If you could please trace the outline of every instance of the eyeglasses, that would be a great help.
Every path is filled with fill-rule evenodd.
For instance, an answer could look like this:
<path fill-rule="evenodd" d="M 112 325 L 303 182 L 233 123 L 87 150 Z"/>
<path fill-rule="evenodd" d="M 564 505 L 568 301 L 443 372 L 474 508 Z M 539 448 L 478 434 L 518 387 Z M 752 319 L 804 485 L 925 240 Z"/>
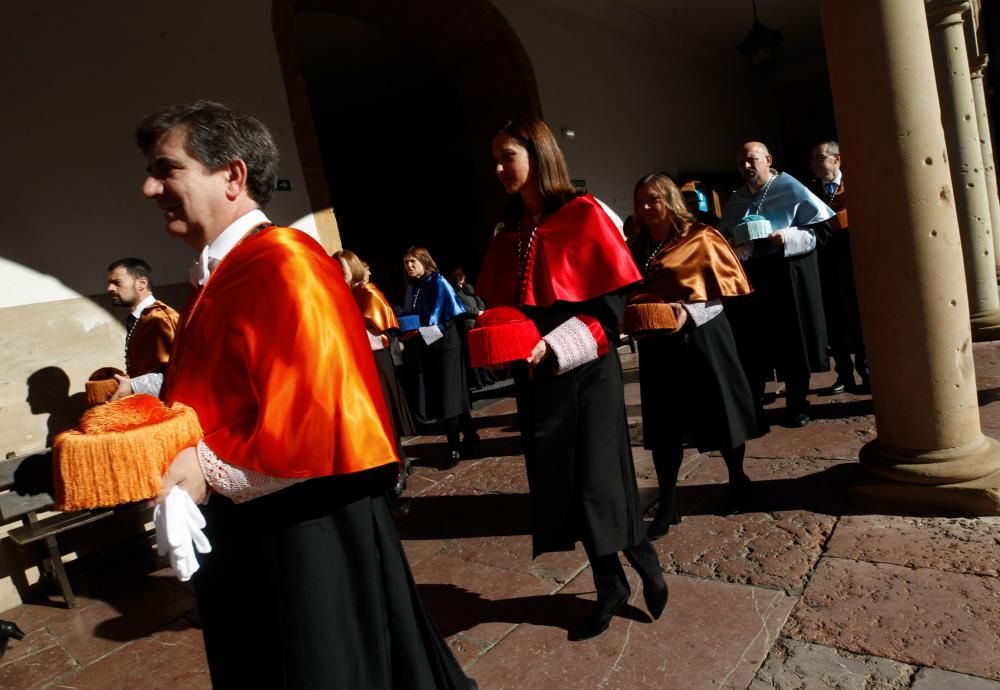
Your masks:
<path fill-rule="evenodd" d="M 663 203 L 663 197 L 656 195 L 651 195 L 651 196 L 637 200 L 640 207 L 641 206 L 645 205 L 654 206 Z"/>
<path fill-rule="evenodd" d="M 839 154 L 817 154 L 810 156 L 810 160 L 819 162 L 828 158 L 833 158 L 839 156 Z"/>

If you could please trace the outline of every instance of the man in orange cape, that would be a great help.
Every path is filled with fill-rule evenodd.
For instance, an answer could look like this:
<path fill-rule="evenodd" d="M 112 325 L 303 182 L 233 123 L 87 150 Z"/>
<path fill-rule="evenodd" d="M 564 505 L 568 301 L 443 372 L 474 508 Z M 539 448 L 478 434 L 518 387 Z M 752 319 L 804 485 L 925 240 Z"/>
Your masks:
<path fill-rule="evenodd" d="M 470 683 L 424 614 L 386 504 L 385 491 L 395 481 L 397 458 L 364 324 L 338 268 L 314 239 L 296 229 L 275 227 L 261 211 L 276 185 L 277 147 L 261 122 L 211 101 L 163 109 L 144 118 L 135 134 L 149 166 L 142 192 L 160 208 L 168 234 L 186 241 L 199 255 L 191 276 L 198 290 L 183 315 L 161 395 L 168 402 L 182 402 L 196 410 L 205 438 L 178 454 L 163 477 L 163 496 L 178 486 L 203 506 L 212 552 L 199 557 L 201 567 L 193 577 L 214 687 L 394 687 L 404 682 L 420 688 L 470 688 Z"/>

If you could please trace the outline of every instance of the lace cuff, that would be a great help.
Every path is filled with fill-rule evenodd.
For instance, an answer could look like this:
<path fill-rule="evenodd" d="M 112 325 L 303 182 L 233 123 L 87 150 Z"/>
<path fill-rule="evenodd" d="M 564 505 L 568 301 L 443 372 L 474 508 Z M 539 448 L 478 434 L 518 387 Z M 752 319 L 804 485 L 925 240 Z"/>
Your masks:
<path fill-rule="evenodd" d="M 713 300 L 708 302 L 704 302 L 686 303 L 682 305 L 687 312 L 690 318 L 694 323 L 695 327 L 702 326 L 710 321 L 723 311 L 723 306 L 720 300 Z"/>
<path fill-rule="evenodd" d="M 235 503 L 241 503 L 277 491 L 304 480 L 297 478 L 279 478 L 231 465 L 219 458 L 203 441 L 199 441 L 197 447 L 199 461 L 203 473 L 212 490 L 229 498 Z"/>
<path fill-rule="evenodd" d="M 163 373 L 155 372 L 130 378 L 130 383 L 133 393 L 138 394 L 149 394 L 158 397 L 162 386 L 164 377 Z"/>
<path fill-rule="evenodd" d="M 608 352 L 608 344 L 600 322 L 590 316 L 572 317 L 548 333 L 543 339 L 552 350 L 557 360 L 556 374 L 562 374 L 586 363 L 595 360 Z"/>
<path fill-rule="evenodd" d="M 784 257 L 789 258 L 809 253 L 816 247 L 817 241 L 815 235 L 810 231 L 795 227 L 792 227 L 781 230 L 784 240 Z"/>
<path fill-rule="evenodd" d="M 435 325 L 432 326 L 420 327 L 419 330 L 420 335 L 426 345 L 429 345 L 439 340 L 444 337 L 444 333 L 439 326 Z"/>

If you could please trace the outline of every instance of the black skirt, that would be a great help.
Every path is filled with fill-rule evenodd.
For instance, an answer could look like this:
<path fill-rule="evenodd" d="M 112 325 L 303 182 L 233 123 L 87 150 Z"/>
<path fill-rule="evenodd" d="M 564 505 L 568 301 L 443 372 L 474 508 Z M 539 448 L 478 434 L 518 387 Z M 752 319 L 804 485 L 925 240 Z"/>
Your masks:
<path fill-rule="evenodd" d="M 394 433 L 397 440 L 416 433 L 414 422 L 402 388 L 399 383 L 391 353 L 387 348 L 373 352 L 379 377 Z"/>
<path fill-rule="evenodd" d="M 595 555 L 611 554 L 641 542 L 645 536 L 627 427 L 621 366 L 616 351 L 612 349 L 608 354 L 559 376 L 550 365 L 542 364 L 529 380 L 524 370 L 515 373 L 518 416 L 524 447 L 532 510 L 533 551 L 535 556 L 545 552 L 574 550 L 576 541 L 583 541 Z"/>
<path fill-rule="evenodd" d="M 427 689 L 473 687 L 423 608 L 384 496 L 385 482 L 395 477 L 395 467 L 388 478 L 372 474 L 314 479 L 239 505 L 215 495 L 204 509 L 212 552 L 199 557 L 202 565 L 194 580 L 213 688 L 306 688 Z"/>
<path fill-rule="evenodd" d="M 700 452 L 734 449 L 752 436 L 757 428 L 752 393 L 739 360 L 731 328 L 724 312 L 703 325 L 674 334 L 647 336 L 639 339 L 639 367 L 644 447 L 652 450 L 679 443 L 687 432 L 692 434 Z"/>
<path fill-rule="evenodd" d="M 454 321 L 441 325 L 445 337 L 427 346 L 418 336 L 406 342 L 403 350 L 406 397 L 416 421 L 421 424 L 429 424 L 456 417 L 469 410 L 471 406 L 462 351 L 462 340 Z"/>

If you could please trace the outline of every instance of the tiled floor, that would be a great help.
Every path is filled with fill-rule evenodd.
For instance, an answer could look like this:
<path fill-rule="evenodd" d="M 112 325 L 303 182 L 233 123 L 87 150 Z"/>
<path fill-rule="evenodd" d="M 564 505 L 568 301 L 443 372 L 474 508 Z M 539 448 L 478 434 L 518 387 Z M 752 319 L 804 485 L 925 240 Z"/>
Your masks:
<path fill-rule="evenodd" d="M 565 633 L 585 615 L 594 590 L 583 550 L 531 559 L 525 478 L 510 398 L 487 401 L 477 410 L 485 458 L 463 462 L 453 471 L 439 471 L 441 437 L 414 438 L 408 447 L 418 462 L 400 516 L 400 529 L 421 593 L 460 661 L 483 689 L 569 688 L 766 689 L 884 688 L 1000 690 L 1000 520 L 856 515 L 847 509 L 847 488 L 858 471 L 857 451 L 875 435 L 870 399 L 845 394 L 833 397 L 813 396 L 815 421 L 803 430 L 774 426 L 771 434 L 748 445 L 747 471 L 757 486 L 752 513 L 721 516 L 727 474 L 721 458 L 689 452 L 682 469 L 679 494 L 684 520 L 656 545 L 672 591 L 667 611 L 658 623 L 648 621 L 637 581 L 630 604 L 604 635 L 585 643 L 568 643 Z M 77 610 L 62 609 L 57 599 L 25 605 L 2 614 L 30 633 L 0 660 L 0 688 L 197 688 L 210 686 L 193 595 L 165 571 L 138 572 L 121 564 L 148 560 L 122 557 L 70 564 L 84 591 Z M 1000 436 L 1000 345 L 975 346 L 983 428 Z M 642 498 L 648 506 L 655 498 L 655 479 L 648 453 L 642 450 L 634 356 L 626 356 L 626 392 Z M 828 375 L 813 377 L 816 390 L 831 382 Z"/>

